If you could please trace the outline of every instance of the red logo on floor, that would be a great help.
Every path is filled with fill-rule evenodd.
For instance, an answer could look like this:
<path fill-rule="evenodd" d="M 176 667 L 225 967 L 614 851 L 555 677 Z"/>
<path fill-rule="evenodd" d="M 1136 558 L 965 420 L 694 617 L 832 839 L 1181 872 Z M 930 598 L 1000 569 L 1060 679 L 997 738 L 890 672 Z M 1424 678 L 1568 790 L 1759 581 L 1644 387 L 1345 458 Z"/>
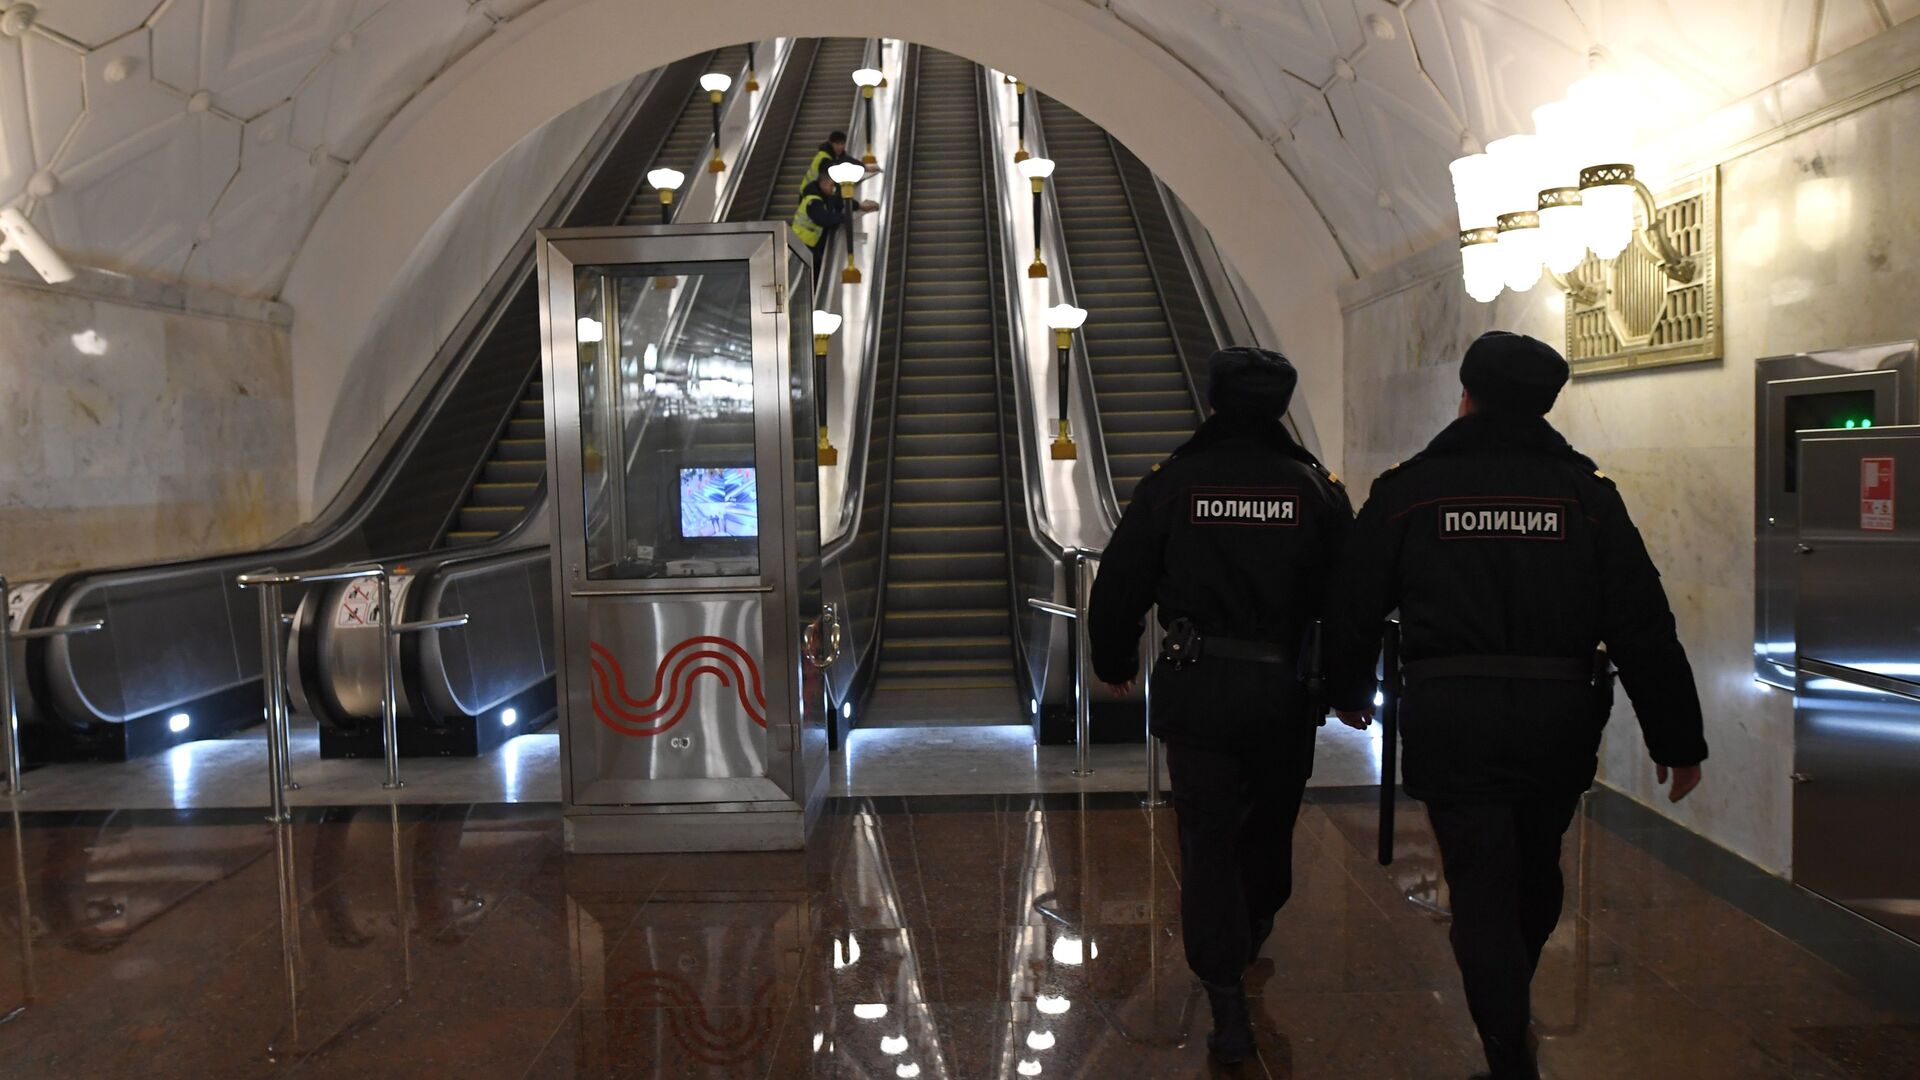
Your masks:
<path fill-rule="evenodd" d="M 737 643 L 721 637 L 701 636 L 688 639 L 671 648 L 657 666 L 652 696 L 641 702 L 628 694 L 622 666 L 609 650 L 597 643 L 590 643 L 593 678 L 591 693 L 593 711 L 603 724 L 625 736 L 650 737 L 669 730 L 682 719 L 693 701 L 694 684 L 701 675 L 710 675 L 735 691 L 742 709 L 757 726 L 766 727 L 766 704 L 760 674 L 752 656 Z"/>

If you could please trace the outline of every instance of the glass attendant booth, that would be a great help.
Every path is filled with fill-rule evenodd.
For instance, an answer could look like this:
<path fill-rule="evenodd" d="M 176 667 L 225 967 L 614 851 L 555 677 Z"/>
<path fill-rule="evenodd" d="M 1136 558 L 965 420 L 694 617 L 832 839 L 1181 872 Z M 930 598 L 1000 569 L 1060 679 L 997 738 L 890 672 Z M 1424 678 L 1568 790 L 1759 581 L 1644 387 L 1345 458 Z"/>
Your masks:
<path fill-rule="evenodd" d="M 538 251 L 555 564 L 556 643 L 567 848 L 577 852 L 795 849 L 801 847 L 820 806 L 826 777 L 828 703 L 824 671 L 837 657 L 840 627 L 821 593 L 810 260 L 782 223 L 545 230 Z"/>

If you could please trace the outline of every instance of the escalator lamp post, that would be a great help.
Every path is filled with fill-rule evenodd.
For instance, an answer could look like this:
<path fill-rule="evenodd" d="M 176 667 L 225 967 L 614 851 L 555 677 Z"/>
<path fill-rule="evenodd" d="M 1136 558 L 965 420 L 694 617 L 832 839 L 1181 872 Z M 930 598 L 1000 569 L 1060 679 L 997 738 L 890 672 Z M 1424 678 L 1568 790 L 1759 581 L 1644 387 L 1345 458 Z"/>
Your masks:
<path fill-rule="evenodd" d="M 838 184 L 842 199 L 851 207 L 855 193 L 854 184 L 865 176 L 864 165 L 852 162 L 841 162 L 828 168 L 828 176 Z M 859 284 L 862 280 L 862 274 L 855 264 L 854 240 L 855 228 L 850 215 L 847 227 L 847 264 L 842 273 L 842 282 L 846 284 Z"/>
<path fill-rule="evenodd" d="M 1088 314 L 1085 310 L 1063 302 L 1045 311 L 1045 324 L 1053 330 L 1057 352 L 1058 396 L 1056 437 L 1050 447 L 1051 460 L 1077 460 L 1077 447 L 1070 432 L 1069 409 L 1070 363 L 1073 332 L 1083 326 Z"/>
<path fill-rule="evenodd" d="M 1032 223 L 1034 239 L 1034 258 L 1027 271 L 1028 278 L 1047 278 L 1048 270 L 1042 258 L 1044 206 L 1043 194 L 1045 181 L 1054 171 L 1055 163 L 1048 158 L 1030 157 L 1018 164 L 1019 173 L 1030 181 L 1032 196 Z"/>
<path fill-rule="evenodd" d="M 671 224 L 674 193 L 683 182 L 685 178 L 681 171 L 670 168 L 657 168 L 647 172 L 647 181 L 658 191 L 660 208 L 660 224 L 665 225 Z"/>
<path fill-rule="evenodd" d="M 827 420 L 828 397 L 827 360 L 831 338 L 842 325 L 842 315 L 817 309 L 812 314 L 814 353 L 816 407 L 818 411 L 817 464 L 821 467 L 837 467 L 838 451 L 830 442 Z"/>
<path fill-rule="evenodd" d="M 713 156 L 708 167 L 709 171 L 717 173 L 726 169 L 720 147 L 722 110 L 725 94 L 732 84 L 732 78 L 724 73 L 714 72 L 703 75 L 700 79 L 700 85 L 708 94 L 712 110 Z"/>
<path fill-rule="evenodd" d="M 1016 98 L 1017 130 L 1018 146 L 1013 160 L 1017 163 L 1026 161 L 1030 156 L 1026 146 L 1026 98 L 1027 86 L 1019 77 L 1009 76 L 1009 80 L 1014 83 Z"/>
<path fill-rule="evenodd" d="M 877 161 L 873 146 L 875 129 L 874 108 L 874 100 L 875 88 L 883 83 L 884 73 L 875 68 L 867 67 L 852 72 L 852 78 L 860 88 L 863 102 L 866 130 L 866 149 L 862 159 L 864 164 L 873 166 Z"/>
<path fill-rule="evenodd" d="M 750 93 L 760 91 L 760 85 L 757 79 L 757 66 L 755 60 L 755 46 L 751 42 L 746 45 L 747 53 L 747 76 L 743 89 Z"/>

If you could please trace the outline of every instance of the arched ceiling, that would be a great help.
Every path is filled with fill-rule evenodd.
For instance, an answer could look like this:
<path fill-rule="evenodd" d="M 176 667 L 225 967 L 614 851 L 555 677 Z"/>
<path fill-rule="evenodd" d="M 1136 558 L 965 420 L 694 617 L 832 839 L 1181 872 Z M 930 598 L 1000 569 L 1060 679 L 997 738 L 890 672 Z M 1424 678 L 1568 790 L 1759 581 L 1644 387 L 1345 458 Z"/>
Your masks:
<path fill-rule="evenodd" d="M 5 4 L 0 19 L 0 203 L 25 203 L 37 224 L 79 263 L 250 296 L 277 297 L 308 230 L 348 170 L 410 99 L 479 43 L 544 0 L 45 0 Z M 1688 119 L 1782 78 L 1920 12 L 1918 0 L 1118 0 L 1089 0 L 1090 17 L 1114 17 L 1153 41 L 1211 85 L 1299 180 L 1356 273 L 1378 268 L 1447 236 L 1454 226 L 1446 163 L 1466 148 L 1526 127 L 1531 107 L 1560 95 L 1585 69 L 1588 49 L 1600 43 L 1631 71 L 1664 120 Z M 676 6 L 662 3 L 659 18 L 674 19 Z M 1026 73 L 1044 90 L 1045 72 Z"/>

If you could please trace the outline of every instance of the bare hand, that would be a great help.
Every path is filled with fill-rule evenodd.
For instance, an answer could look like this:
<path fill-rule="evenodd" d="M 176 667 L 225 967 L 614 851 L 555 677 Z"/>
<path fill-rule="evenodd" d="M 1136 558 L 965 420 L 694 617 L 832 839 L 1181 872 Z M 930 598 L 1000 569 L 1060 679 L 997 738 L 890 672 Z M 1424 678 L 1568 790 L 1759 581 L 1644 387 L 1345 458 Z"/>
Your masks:
<path fill-rule="evenodd" d="M 860 203 L 860 209 L 865 212 L 870 212 L 877 211 L 878 207 L 878 203 L 873 200 L 865 200 Z"/>
<path fill-rule="evenodd" d="M 1334 709 L 1336 714 L 1342 723 L 1357 730 L 1365 730 L 1370 727 L 1373 715 L 1373 709 L 1370 705 L 1357 710 L 1348 710 Z"/>
<path fill-rule="evenodd" d="M 1109 683 L 1105 684 L 1115 698 L 1124 698 L 1131 694 L 1136 680 L 1130 679 L 1120 683 Z"/>
<path fill-rule="evenodd" d="M 1669 801 L 1675 803 L 1685 798 L 1702 781 L 1702 769 L 1700 765 L 1672 767 L 1672 781 L 1669 792 Z M 1656 764 L 1656 778 L 1659 785 L 1668 783 L 1670 769 L 1666 766 Z"/>

